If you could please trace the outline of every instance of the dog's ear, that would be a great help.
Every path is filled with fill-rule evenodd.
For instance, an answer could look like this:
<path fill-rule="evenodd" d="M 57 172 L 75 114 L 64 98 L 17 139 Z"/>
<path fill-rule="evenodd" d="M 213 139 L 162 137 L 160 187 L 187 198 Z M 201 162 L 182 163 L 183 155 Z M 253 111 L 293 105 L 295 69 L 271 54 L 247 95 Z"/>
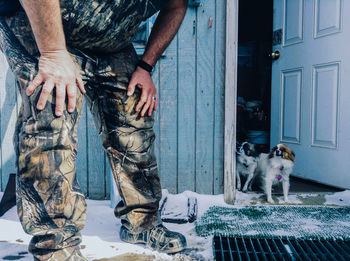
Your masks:
<path fill-rule="evenodd" d="M 274 146 L 269 154 L 268 158 L 270 159 L 274 157 L 274 153 L 277 149 L 279 147 L 275 146 Z"/>
<path fill-rule="evenodd" d="M 295 162 L 295 154 L 288 146 L 284 145 L 282 146 L 285 148 L 285 152 L 283 156 L 283 158 L 284 158 L 293 162 Z"/>
<path fill-rule="evenodd" d="M 295 162 L 295 155 L 294 151 L 290 150 L 288 152 L 288 157 L 291 161 Z"/>

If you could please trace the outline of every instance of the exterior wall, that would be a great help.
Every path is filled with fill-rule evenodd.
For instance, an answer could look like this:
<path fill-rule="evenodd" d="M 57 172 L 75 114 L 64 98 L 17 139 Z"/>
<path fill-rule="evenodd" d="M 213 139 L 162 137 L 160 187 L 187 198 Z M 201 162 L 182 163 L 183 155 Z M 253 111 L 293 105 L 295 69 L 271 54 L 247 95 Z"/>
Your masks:
<path fill-rule="evenodd" d="M 155 127 L 156 137 L 155 150 L 157 158 L 162 186 L 174 194 L 187 190 L 208 194 L 214 194 L 223 193 L 224 104 L 225 28 L 225 9 L 226 1 L 218 0 L 202 0 L 202 4 L 198 7 L 189 7 L 184 21 L 179 32 L 156 66 L 153 77 L 158 90 L 159 100 L 158 109 L 155 116 Z M 78 134 L 79 142 L 79 152 L 77 162 L 77 173 L 79 182 L 83 190 L 90 198 L 97 199 L 109 198 L 110 192 L 109 164 L 101 145 L 91 116 L 85 105 L 85 109 L 80 122 Z M 16 112 L 18 111 L 17 98 L 12 73 L 8 72 L 2 55 L 0 61 L 0 128 L 1 158 L 0 164 L 1 190 L 5 188 L 9 174 L 15 171 L 15 159 L 12 146 L 12 137 Z"/>

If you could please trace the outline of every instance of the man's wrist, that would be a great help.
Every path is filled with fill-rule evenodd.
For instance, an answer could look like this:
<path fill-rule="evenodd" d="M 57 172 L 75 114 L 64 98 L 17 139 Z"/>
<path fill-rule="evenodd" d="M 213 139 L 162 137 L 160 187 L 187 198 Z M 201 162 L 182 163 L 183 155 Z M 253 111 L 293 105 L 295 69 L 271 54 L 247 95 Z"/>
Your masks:
<path fill-rule="evenodd" d="M 151 74 L 153 70 L 154 67 L 148 63 L 141 59 L 141 60 L 138 61 L 137 66 L 146 71 L 150 73 Z"/>

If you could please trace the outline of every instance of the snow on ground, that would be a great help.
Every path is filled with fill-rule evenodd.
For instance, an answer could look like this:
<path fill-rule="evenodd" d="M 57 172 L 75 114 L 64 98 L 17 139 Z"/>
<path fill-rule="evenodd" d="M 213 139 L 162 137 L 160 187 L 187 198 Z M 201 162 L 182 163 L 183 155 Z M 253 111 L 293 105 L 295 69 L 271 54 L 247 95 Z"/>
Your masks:
<path fill-rule="evenodd" d="M 326 204 L 331 204 L 345 206 L 349 206 L 350 204 L 350 195 L 349 190 L 345 190 L 345 191 L 332 194 L 328 195 L 325 196 L 326 202 Z"/>
<path fill-rule="evenodd" d="M 83 254 L 90 260 L 105 260 L 112 257 L 122 256 L 113 260 L 213 260 L 212 249 L 212 237 L 198 237 L 195 232 L 195 228 L 193 223 L 181 224 L 176 224 L 164 223 L 169 229 L 183 233 L 186 237 L 188 245 L 185 255 L 168 255 L 159 253 L 151 250 L 141 245 L 133 245 L 122 242 L 119 237 L 120 221 L 114 217 L 113 211 L 110 207 L 110 200 L 103 201 L 87 200 L 88 210 L 86 225 L 82 232 L 83 238 L 81 246 Z M 0 220 L 0 260 L 33 260 L 27 249 L 31 237 L 24 233 L 18 219 L 15 206 L 5 214 Z M 227 205 L 224 201 L 223 195 L 201 195 L 190 191 L 186 191 L 180 194 L 171 196 L 168 203 L 174 202 L 184 197 L 196 197 L 198 201 L 198 217 L 202 216 L 208 209 L 211 206 L 240 207 L 250 205 L 266 205 L 263 194 L 237 192 L 235 206 Z M 334 193 L 321 196 L 323 205 L 329 205 L 350 206 L 350 190 Z M 300 194 L 298 195 L 290 195 L 290 204 L 308 204 L 310 198 L 319 198 L 320 194 Z M 144 259 L 137 259 L 141 256 L 128 256 L 129 253 L 142 255 Z M 278 202 L 282 203 L 282 196 L 273 198 Z M 167 191 L 165 189 L 162 194 L 167 195 Z M 0 198 L 2 197 L 2 193 L 0 193 Z"/>

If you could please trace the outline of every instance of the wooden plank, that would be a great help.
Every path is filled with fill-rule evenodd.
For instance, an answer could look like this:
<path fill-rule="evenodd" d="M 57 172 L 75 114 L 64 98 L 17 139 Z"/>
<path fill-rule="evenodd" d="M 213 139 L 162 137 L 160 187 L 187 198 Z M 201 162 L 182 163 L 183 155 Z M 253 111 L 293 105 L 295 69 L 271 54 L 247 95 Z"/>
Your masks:
<path fill-rule="evenodd" d="M 88 197 L 92 199 L 105 199 L 105 164 L 104 151 L 101 144 L 100 138 L 98 135 L 98 130 L 96 130 L 92 115 L 88 110 L 87 117 L 87 143 L 88 177 Z"/>
<path fill-rule="evenodd" d="M 178 126 L 178 192 L 182 192 L 186 190 L 195 190 L 195 138 L 196 106 L 195 102 L 196 96 L 196 32 L 193 31 L 193 26 L 197 23 L 196 18 L 196 8 L 188 8 L 187 12 L 178 34 L 178 119 L 179 117 Z"/>
<path fill-rule="evenodd" d="M 204 1 L 202 6 L 198 7 L 197 20 L 197 90 L 196 95 L 197 99 L 196 110 L 196 115 L 197 119 L 196 124 L 196 191 L 200 193 L 212 194 L 213 174 L 213 153 L 214 131 L 213 127 L 214 121 L 214 62 L 215 27 L 209 27 L 210 19 L 215 20 L 215 1 Z"/>
<path fill-rule="evenodd" d="M 166 58 L 160 60 L 160 71 L 159 100 L 160 129 L 159 134 L 160 147 L 159 172 L 162 186 L 167 189 L 172 193 L 177 193 L 177 35 L 167 49 L 166 54 Z"/>
<path fill-rule="evenodd" d="M 17 109 L 16 105 L 17 97 L 15 81 L 14 75 L 12 73 L 8 68 L 8 66 L 4 56 L 2 54 L 0 64 L 1 64 L 0 89 L 1 122 L 0 132 L 1 148 L 1 169 L 2 173 L 1 178 L 1 189 L 4 190 L 9 178 L 9 174 L 15 172 L 15 154 L 13 144 L 13 137 L 15 126 L 16 119 L 17 115 Z"/>
<path fill-rule="evenodd" d="M 5 79 L 4 74 L 5 70 L 0 70 L 0 134 L 3 132 L 1 132 L 2 128 L 1 129 L 2 123 L 1 125 L 2 119 L 1 114 L 2 112 L 2 105 L 4 100 L 4 96 L 2 91 L 4 88 L 5 83 Z M 0 146 L 0 191 L 4 191 L 2 184 L 2 150 Z M 0 55 L 0 68 L 6 68 L 5 65 L 5 59 L 3 54 L 1 52 Z M 0 135 L 0 144 L 2 144 L 2 136 Z"/>
<path fill-rule="evenodd" d="M 76 172 L 77 178 L 81 188 L 85 195 L 88 195 L 88 174 L 87 153 L 87 105 L 85 100 L 84 99 L 83 109 L 82 113 L 78 127 L 78 153 L 76 163 Z"/>
<path fill-rule="evenodd" d="M 224 167 L 224 198 L 226 203 L 230 204 L 234 204 L 235 196 L 235 186 L 236 182 L 235 177 L 235 158 L 236 136 L 236 110 L 237 88 L 237 57 L 238 35 L 238 0 L 231 0 L 233 1 L 226 0 L 226 59 L 225 66 L 226 70 L 225 77 L 225 134 Z"/>
<path fill-rule="evenodd" d="M 105 199 L 110 199 L 111 187 L 111 179 L 110 175 L 112 175 L 111 169 L 110 166 L 108 157 L 105 151 L 104 155 L 105 163 L 105 172 L 104 176 L 105 188 Z"/>
<path fill-rule="evenodd" d="M 224 112 L 225 72 L 225 19 L 220 19 L 221 17 L 225 17 L 225 13 L 226 9 L 225 1 L 220 0 L 216 0 L 216 18 L 214 22 L 215 30 L 215 84 L 214 101 L 215 105 L 214 118 L 214 151 L 213 190 L 214 194 L 222 194 L 224 191 L 224 116 L 225 110 Z"/>
<path fill-rule="evenodd" d="M 154 112 L 154 127 L 153 127 L 155 134 L 154 150 L 157 161 L 159 164 L 160 154 L 160 125 L 159 106 L 159 99 L 158 100 L 158 106 L 157 111 Z M 159 86 L 160 86 L 160 65 L 159 61 L 155 66 L 154 71 L 152 77 L 154 83 L 157 89 L 158 99 L 160 94 Z"/>

